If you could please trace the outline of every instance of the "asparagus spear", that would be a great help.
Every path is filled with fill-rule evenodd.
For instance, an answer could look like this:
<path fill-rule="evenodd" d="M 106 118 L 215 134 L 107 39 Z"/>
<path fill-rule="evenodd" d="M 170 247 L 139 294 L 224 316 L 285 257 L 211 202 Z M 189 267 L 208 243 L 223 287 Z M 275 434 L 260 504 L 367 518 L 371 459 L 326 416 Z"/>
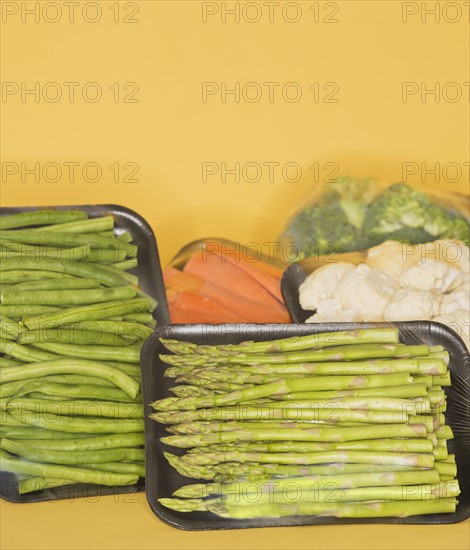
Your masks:
<path fill-rule="evenodd" d="M 300 400 L 328 399 L 338 397 L 361 397 L 365 396 L 409 398 L 428 397 L 432 403 L 432 394 L 427 389 L 425 385 L 415 384 L 407 384 L 409 385 L 374 388 L 366 388 L 309 392 L 307 391 L 295 392 L 283 395 L 275 395 L 269 398 L 283 401 Z"/>
<path fill-rule="evenodd" d="M 400 452 L 432 453 L 434 448 L 432 441 L 423 438 L 407 439 L 389 439 L 363 440 L 337 443 L 327 442 L 305 442 L 297 441 L 254 443 L 237 443 L 236 450 L 240 451 L 257 452 L 270 452 L 279 453 L 292 451 L 297 453 L 322 451 L 341 450 L 372 450 L 377 451 Z M 227 452 L 235 450 L 233 445 L 221 445 L 210 445 L 204 448 L 196 447 L 187 451 L 191 454 L 205 452 Z"/>
<path fill-rule="evenodd" d="M 282 429 L 276 428 L 270 428 L 269 423 L 265 429 L 249 429 L 205 434 L 187 435 L 178 435 L 162 437 L 161 441 L 166 444 L 182 448 L 188 448 L 198 446 L 205 446 L 209 444 L 224 443 L 240 441 L 264 441 L 268 440 L 275 441 L 325 441 L 336 442 L 369 439 L 379 439 L 389 437 L 426 437 L 426 427 L 422 424 L 388 424 L 373 426 L 343 427 L 325 427 L 318 424 L 307 429 L 291 428 Z"/>
<path fill-rule="evenodd" d="M 178 354 L 195 353 L 209 355 L 220 355 L 238 353 L 273 353 L 314 349 L 321 347 L 335 346 L 348 343 L 399 343 L 398 329 L 394 327 L 386 328 L 361 329 L 331 332 L 325 332 L 302 336 L 297 336 L 271 341 L 260 342 L 246 341 L 239 344 L 199 346 L 186 342 L 161 338 L 161 342 L 168 350 Z"/>
<path fill-rule="evenodd" d="M 405 486 L 392 486 L 345 488 L 340 489 L 334 483 L 325 489 L 314 488 L 310 490 L 300 490 L 294 482 L 292 488 L 279 492 L 275 490 L 268 492 L 242 494 L 224 493 L 222 497 L 212 498 L 208 500 L 196 499 L 183 500 L 179 499 L 160 499 L 160 503 L 171 508 L 173 504 L 178 511 L 184 511 L 185 503 L 188 507 L 188 511 L 200 510 L 205 511 L 208 505 L 219 503 L 233 505 L 272 504 L 270 503 L 285 504 L 300 502 L 326 503 L 394 500 L 401 501 L 420 501 L 424 502 L 441 499 L 452 499 L 460 494 L 459 483 L 455 480 L 440 483 Z"/>
<path fill-rule="evenodd" d="M 181 459 L 188 464 L 205 465 L 205 466 L 225 462 L 245 462 L 287 464 L 325 464 L 333 462 L 359 463 L 366 464 L 393 464 L 424 468 L 432 468 L 435 460 L 433 453 L 416 453 L 382 452 L 350 450 L 321 451 L 310 453 L 283 452 L 279 453 L 269 452 L 265 453 L 259 452 L 250 452 L 234 450 L 227 452 L 214 452 L 196 453 L 183 455 Z"/>
<path fill-rule="evenodd" d="M 333 463 L 326 465 L 288 465 L 268 464 L 238 463 L 220 463 L 209 468 L 196 466 L 192 466 L 197 471 L 188 471 L 186 468 L 186 477 L 194 477 L 200 479 L 214 480 L 218 482 L 246 481 L 247 480 L 265 481 L 269 479 L 278 478 L 294 477 L 306 475 L 322 475 L 326 476 L 333 475 L 340 473 L 353 473 L 376 472 L 382 473 L 393 471 L 410 471 L 410 466 L 386 465 Z M 198 476 L 199 468 L 205 468 L 208 477 Z M 419 470 L 419 468 L 411 468 L 411 470 Z"/>
<path fill-rule="evenodd" d="M 244 377 L 247 381 L 241 383 L 249 382 L 251 376 L 262 374 L 271 375 L 278 374 L 289 375 L 294 374 L 313 375 L 311 374 L 326 375 L 380 374 L 399 372 L 408 372 L 412 374 L 422 374 L 439 375 L 447 373 L 447 364 L 441 359 L 432 357 L 417 359 L 380 359 L 368 361 L 335 362 L 317 363 L 270 364 L 270 363 L 251 366 L 245 365 L 218 366 L 209 368 L 196 365 L 189 365 L 175 366 L 167 368 L 164 374 L 165 377 L 175 378 L 184 374 L 212 376 L 214 378 L 219 373 L 223 372 L 225 377 L 236 382 Z"/>
<path fill-rule="evenodd" d="M 218 395 L 181 398 L 172 397 L 153 402 L 151 406 L 158 410 L 189 410 L 197 408 L 205 408 L 220 405 L 236 404 L 241 402 L 299 391 L 308 391 L 333 390 L 353 388 L 394 386 L 409 383 L 413 380 L 409 373 L 396 373 L 390 374 L 364 376 L 308 377 L 297 380 L 281 379 L 272 383 L 246 388 L 229 393 Z"/>
<path fill-rule="evenodd" d="M 176 490 L 172 496 L 183 498 L 203 498 L 216 495 L 244 495 L 256 492 L 257 494 L 279 492 L 295 488 L 299 490 L 327 489 L 332 486 L 338 488 L 381 487 L 401 485 L 432 484 L 439 482 L 439 472 L 435 470 L 415 470 L 413 471 L 399 471 L 352 473 L 320 476 L 316 475 L 311 476 L 279 478 L 257 483 L 249 482 L 193 484 L 184 486 Z"/>
<path fill-rule="evenodd" d="M 196 354 L 182 355 L 170 355 L 164 354 L 160 355 L 161 360 L 172 365 L 203 365 L 234 364 L 253 365 L 277 363 L 304 363 L 326 361 L 346 361 L 381 358 L 406 358 L 429 355 L 429 349 L 427 345 L 418 345 L 414 346 L 399 344 L 366 344 L 362 345 L 347 345 L 315 350 L 273 354 L 240 354 L 217 357 L 210 357 L 209 363 L 207 357 Z"/>
<path fill-rule="evenodd" d="M 269 403 L 268 406 L 224 407 L 209 409 L 198 409 L 193 411 L 171 412 L 160 412 L 149 415 L 155 420 L 162 423 L 177 423 L 196 421 L 209 421 L 216 420 L 227 421 L 232 420 L 236 421 L 257 420 L 292 420 L 302 422 L 312 421 L 333 424 L 340 422 L 359 422 L 387 424 L 407 422 L 408 416 L 406 409 L 398 410 L 339 409 L 334 406 L 321 408 L 274 407 Z"/>
<path fill-rule="evenodd" d="M 294 504 L 272 504 L 245 506 L 235 506 L 222 503 L 208 505 L 207 509 L 219 516 L 234 519 L 245 519 L 263 517 L 277 517 L 311 515 L 358 518 L 385 517 L 406 517 L 417 515 L 455 512 L 457 501 L 455 499 L 420 501 L 410 501 L 400 502 L 392 501 L 365 503 L 338 503 L 334 504 L 306 503 L 301 502 Z"/>
<path fill-rule="evenodd" d="M 175 396 L 183 398 L 183 397 L 200 396 L 209 395 L 207 394 L 214 393 L 209 390 L 201 387 L 189 385 L 180 385 L 169 389 Z"/>

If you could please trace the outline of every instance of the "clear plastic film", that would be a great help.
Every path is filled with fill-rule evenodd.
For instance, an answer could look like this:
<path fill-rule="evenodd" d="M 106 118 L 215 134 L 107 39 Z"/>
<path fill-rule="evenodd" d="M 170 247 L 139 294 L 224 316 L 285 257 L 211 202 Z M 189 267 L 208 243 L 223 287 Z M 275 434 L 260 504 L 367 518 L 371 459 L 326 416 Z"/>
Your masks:
<path fill-rule="evenodd" d="M 414 244 L 430 242 L 439 239 L 456 239 L 468 243 L 470 239 L 470 202 L 467 196 L 451 193 L 425 190 L 405 183 L 388 184 L 370 179 L 358 179 L 341 177 L 336 180 L 315 186 L 305 201 L 291 216 L 280 238 L 282 251 L 289 250 L 288 257 L 289 261 L 298 261 L 305 258 L 364 250 L 388 240 Z"/>

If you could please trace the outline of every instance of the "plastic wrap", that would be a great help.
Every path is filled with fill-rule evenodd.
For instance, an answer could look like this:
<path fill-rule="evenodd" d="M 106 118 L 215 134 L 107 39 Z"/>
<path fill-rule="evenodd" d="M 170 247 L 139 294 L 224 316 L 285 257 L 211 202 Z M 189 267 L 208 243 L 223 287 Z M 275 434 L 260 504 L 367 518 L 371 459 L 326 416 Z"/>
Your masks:
<path fill-rule="evenodd" d="M 308 257 L 364 250 L 387 240 L 394 240 L 411 243 L 423 243 L 441 239 L 458 239 L 466 242 L 470 241 L 470 209 L 468 197 L 457 194 L 431 191 L 417 188 L 404 183 L 386 184 L 370 179 L 355 179 L 343 177 L 333 181 L 315 186 L 305 201 L 291 216 L 280 238 L 281 247 L 284 251 L 288 250 L 287 256 L 290 261 L 298 261 Z"/>
<path fill-rule="evenodd" d="M 364 322 L 432 320 L 446 325 L 457 333 L 470 349 L 470 273 L 469 248 L 460 241 L 442 240 L 415 245 L 389 241 L 364 251 L 311 257 L 290 266 L 284 273 L 282 283 L 283 295 L 292 318 L 294 322 Z"/>
<path fill-rule="evenodd" d="M 381 524 L 385 523 L 406 524 L 428 524 L 451 523 L 462 521 L 470 516 L 470 463 L 468 459 L 470 448 L 470 422 L 468 407 L 470 397 L 469 360 L 468 352 L 460 339 L 444 326 L 427 322 L 410 322 L 391 324 L 340 324 L 336 323 L 308 325 L 291 324 L 235 325 L 185 325 L 160 327 L 147 341 L 142 351 L 141 361 L 145 409 L 146 451 L 146 493 L 150 507 L 158 518 L 171 526 L 186 530 L 210 530 L 309 525 L 364 524 Z M 182 476 L 171 467 L 164 456 L 165 451 L 181 454 L 182 449 L 171 447 L 161 442 L 161 437 L 168 434 L 163 425 L 148 417 L 153 411 L 149 403 L 172 395 L 169 389 L 173 384 L 173 380 L 163 375 L 168 365 L 160 359 L 159 354 L 167 352 L 158 338 L 166 338 L 193 342 L 197 344 L 224 344 L 237 343 L 247 340 L 262 341 L 317 333 L 375 326 L 398 326 L 400 341 L 409 344 L 443 345 L 450 353 L 449 367 L 453 385 L 445 388 L 447 397 L 446 423 L 450 425 L 455 437 L 449 441 L 449 451 L 456 456 L 458 480 L 462 491 L 458 498 L 456 513 L 412 516 L 406 518 L 390 517 L 368 519 L 356 518 L 352 519 L 321 516 L 292 516 L 277 518 L 260 518 L 240 520 L 220 518 L 208 512 L 176 512 L 165 507 L 159 502 L 160 498 L 170 497 L 175 490 L 182 486 L 192 482 L 190 478 Z"/>

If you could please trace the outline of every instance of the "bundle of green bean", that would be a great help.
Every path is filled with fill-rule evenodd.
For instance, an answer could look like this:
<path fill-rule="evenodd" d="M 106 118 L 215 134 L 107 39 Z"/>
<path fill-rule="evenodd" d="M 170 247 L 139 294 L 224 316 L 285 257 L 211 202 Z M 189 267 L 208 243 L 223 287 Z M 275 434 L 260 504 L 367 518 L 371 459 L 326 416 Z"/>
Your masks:
<path fill-rule="evenodd" d="M 170 389 L 175 396 L 153 402 L 151 418 L 166 425 L 171 434 L 162 438 L 164 444 L 186 450 L 184 454 L 164 452 L 168 462 L 181 476 L 205 481 L 182 486 L 167 498 L 160 498 L 160 504 L 179 512 L 208 511 L 222 517 L 237 519 L 299 515 L 320 515 L 342 517 L 381 517 L 454 512 L 460 491 L 456 475 L 455 456 L 448 453 L 447 440 L 454 436 L 445 421 L 446 396 L 442 387 L 450 385 L 449 353 L 440 346 L 400 344 L 397 328 L 374 328 L 310 335 L 264 342 L 246 342 L 236 345 L 199 346 L 189 342 L 161 339 L 162 344 L 173 354 L 162 354 L 161 359 L 169 365 L 164 373 L 178 383 Z"/>
<path fill-rule="evenodd" d="M 38 210 L 0 217 L 0 470 L 16 473 L 20 493 L 79 483 L 119 486 L 134 484 L 145 475 L 142 395 L 140 385 L 139 355 L 142 344 L 151 333 L 155 323 L 152 313 L 157 304 L 138 287 L 138 278 L 127 270 L 137 267 L 137 249 L 130 234 L 122 230 L 116 237 L 114 218 L 110 216 L 91 218 L 83 211 Z"/>

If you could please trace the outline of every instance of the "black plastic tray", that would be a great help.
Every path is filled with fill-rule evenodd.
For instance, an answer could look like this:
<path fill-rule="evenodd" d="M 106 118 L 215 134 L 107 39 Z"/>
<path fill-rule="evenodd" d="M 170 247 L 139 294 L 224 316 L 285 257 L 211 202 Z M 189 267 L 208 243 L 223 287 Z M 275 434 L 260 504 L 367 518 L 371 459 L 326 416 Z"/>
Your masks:
<path fill-rule="evenodd" d="M 470 517 L 470 357 L 463 342 L 453 331 L 437 323 L 416 321 L 390 324 L 355 323 L 246 325 L 176 325 L 159 328 L 146 342 L 141 353 L 141 362 L 145 409 L 146 459 L 146 495 L 151 508 L 158 518 L 172 526 L 187 530 L 207 530 L 281 526 L 383 523 L 418 524 L 455 523 Z M 373 326 L 395 326 L 399 328 L 401 341 L 411 344 L 422 342 L 432 345 L 441 344 L 449 350 L 451 358 L 449 365 L 453 386 L 445 389 L 448 397 L 446 416 L 446 421 L 453 428 L 455 438 L 449 442 L 449 448 L 456 456 L 461 493 L 456 512 L 452 514 L 439 514 L 401 518 L 356 519 L 315 516 L 293 516 L 285 518 L 263 518 L 248 520 L 231 520 L 218 517 L 208 512 L 177 513 L 160 505 L 157 499 L 170 496 L 180 486 L 196 481 L 181 476 L 169 465 L 163 455 L 163 451 L 168 450 L 181 455 L 181 450 L 166 446 L 159 439 L 164 435 L 168 435 L 164 426 L 150 419 L 149 415 L 152 411 L 149 402 L 170 396 L 169 388 L 174 381 L 163 376 L 167 364 L 159 359 L 159 353 L 168 353 L 159 342 L 160 337 L 190 341 L 199 344 L 237 343 L 248 339 L 258 341 L 323 332 Z"/>
<path fill-rule="evenodd" d="M 115 233 L 119 234 L 126 230 L 132 235 L 133 241 L 138 247 L 138 267 L 130 271 L 139 277 L 139 286 L 147 293 L 159 302 L 153 315 L 159 325 L 169 324 L 169 314 L 156 241 L 154 234 L 150 226 L 139 214 L 125 207 L 117 205 L 68 205 L 66 206 L 15 207 L 0 207 L 0 216 L 8 215 L 41 209 L 68 210 L 82 210 L 87 212 L 90 217 L 97 217 L 112 215 L 115 219 Z M 89 484 L 79 484 L 42 490 L 23 495 L 18 494 L 18 486 L 14 474 L 6 472 L 0 472 L 0 497 L 12 502 L 35 502 L 49 500 L 71 499 L 82 497 L 98 497 L 104 495 L 119 494 L 141 492 L 145 489 L 143 478 L 136 485 L 119 487 L 111 487 Z"/>
<path fill-rule="evenodd" d="M 299 300 L 299 287 L 307 277 L 308 273 L 298 264 L 293 264 L 284 271 L 281 281 L 281 290 L 288 310 L 294 323 L 304 323 L 306 319 L 313 315 L 314 311 L 304 310 L 301 306 Z"/>

